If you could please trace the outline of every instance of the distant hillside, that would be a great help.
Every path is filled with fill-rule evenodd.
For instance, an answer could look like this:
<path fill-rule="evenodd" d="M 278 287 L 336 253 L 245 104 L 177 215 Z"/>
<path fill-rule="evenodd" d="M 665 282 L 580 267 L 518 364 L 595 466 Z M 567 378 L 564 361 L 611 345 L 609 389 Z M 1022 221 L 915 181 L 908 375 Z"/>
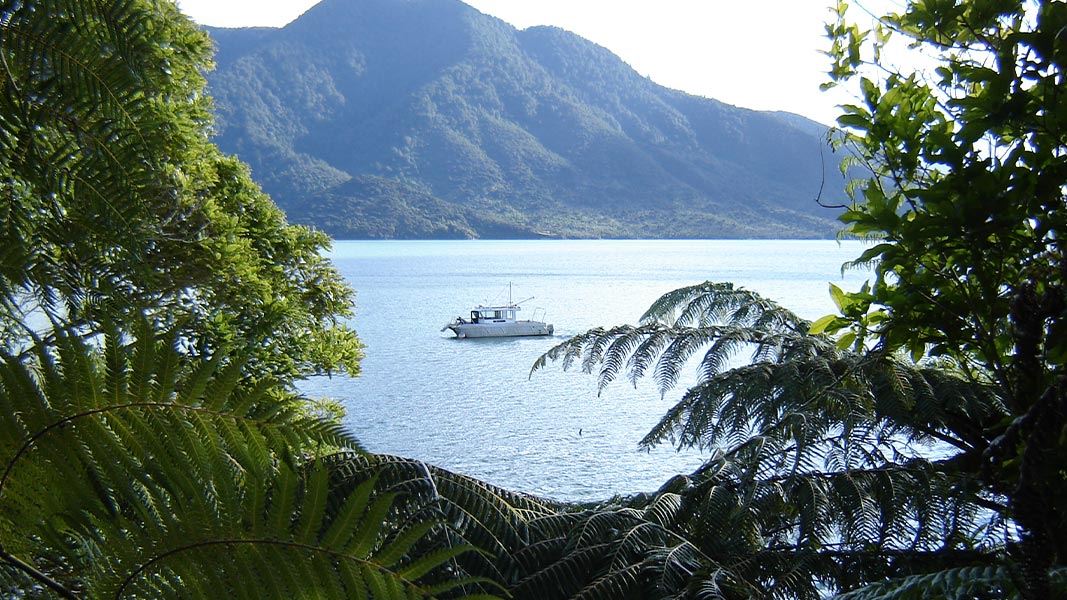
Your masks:
<path fill-rule="evenodd" d="M 756 112 L 666 89 L 639 75 L 611 52 L 564 30 L 542 26 L 519 31 L 456 0 L 326 0 L 284 28 L 209 29 L 218 46 L 217 70 L 208 76 L 218 111 L 217 143 L 250 164 L 256 178 L 295 222 L 311 224 L 339 238 L 589 237 L 708 238 L 765 237 L 828 237 L 835 231 L 834 214 L 814 202 L 825 167 L 829 178 L 838 172 L 822 138 L 823 126 L 792 114 Z"/>

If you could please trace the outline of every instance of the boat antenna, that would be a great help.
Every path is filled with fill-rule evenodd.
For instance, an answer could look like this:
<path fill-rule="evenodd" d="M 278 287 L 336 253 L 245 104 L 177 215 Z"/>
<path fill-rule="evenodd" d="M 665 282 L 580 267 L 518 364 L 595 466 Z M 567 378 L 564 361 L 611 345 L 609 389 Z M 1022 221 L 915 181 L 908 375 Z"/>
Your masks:
<path fill-rule="evenodd" d="M 503 292 L 503 288 L 497 292 L 497 293 L 493 298 L 491 302 L 487 297 L 485 301 L 486 303 L 487 304 L 495 304 L 497 301 L 501 296 Z"/>

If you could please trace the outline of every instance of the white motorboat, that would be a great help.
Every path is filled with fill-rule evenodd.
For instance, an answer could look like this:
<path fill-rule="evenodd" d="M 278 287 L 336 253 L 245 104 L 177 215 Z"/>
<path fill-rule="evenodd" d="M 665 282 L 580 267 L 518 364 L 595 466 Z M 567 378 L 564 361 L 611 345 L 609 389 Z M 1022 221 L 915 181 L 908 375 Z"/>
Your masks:
<path fill-rule="evenodd" d="M 444 326 L 441 331 L 450 330 L 459 338 L 538 336 L 553 335 L 554 326 L 538 320 L 519 320 L 516 315 L 521 309 L 520 304 L 532 298 L 517 302 L 510 301 L 510 283 L 509 285 L 509 300 L 506 304 L 486 306 L 478 305 L 471 310 L 469 320 L 459 316 Z M 537 319 L 537 310 L 533 316 Z"/>

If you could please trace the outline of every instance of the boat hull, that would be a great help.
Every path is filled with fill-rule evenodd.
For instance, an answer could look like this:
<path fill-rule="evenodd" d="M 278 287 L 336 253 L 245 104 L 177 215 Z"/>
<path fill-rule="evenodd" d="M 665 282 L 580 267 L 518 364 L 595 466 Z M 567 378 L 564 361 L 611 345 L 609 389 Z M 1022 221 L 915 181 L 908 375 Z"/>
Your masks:
<path fill-rule="evenodd" d="M 553 325 L 534 321 L 520 321 L 518 322 L 494 323 L 469 323 L 451 324 L 446 327 L 453 331 L 457 338 L 517 337 L 528 336 L 542 336 L 553 335 Z"/>

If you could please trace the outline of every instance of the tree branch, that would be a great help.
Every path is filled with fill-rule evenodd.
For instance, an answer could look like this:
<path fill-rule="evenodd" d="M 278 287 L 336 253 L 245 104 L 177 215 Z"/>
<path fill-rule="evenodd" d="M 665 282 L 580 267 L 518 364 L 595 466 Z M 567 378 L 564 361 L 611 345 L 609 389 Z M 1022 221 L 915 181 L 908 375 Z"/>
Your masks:
<path fill-rule="evenodd" d="M 16 557 L 0 547 L 0 558 L 18 570 L 24 573 L 36 581 L 40 583 L 60 596 L 69 600 L 80 600 L 76 594 L 38 569 Z"/>

